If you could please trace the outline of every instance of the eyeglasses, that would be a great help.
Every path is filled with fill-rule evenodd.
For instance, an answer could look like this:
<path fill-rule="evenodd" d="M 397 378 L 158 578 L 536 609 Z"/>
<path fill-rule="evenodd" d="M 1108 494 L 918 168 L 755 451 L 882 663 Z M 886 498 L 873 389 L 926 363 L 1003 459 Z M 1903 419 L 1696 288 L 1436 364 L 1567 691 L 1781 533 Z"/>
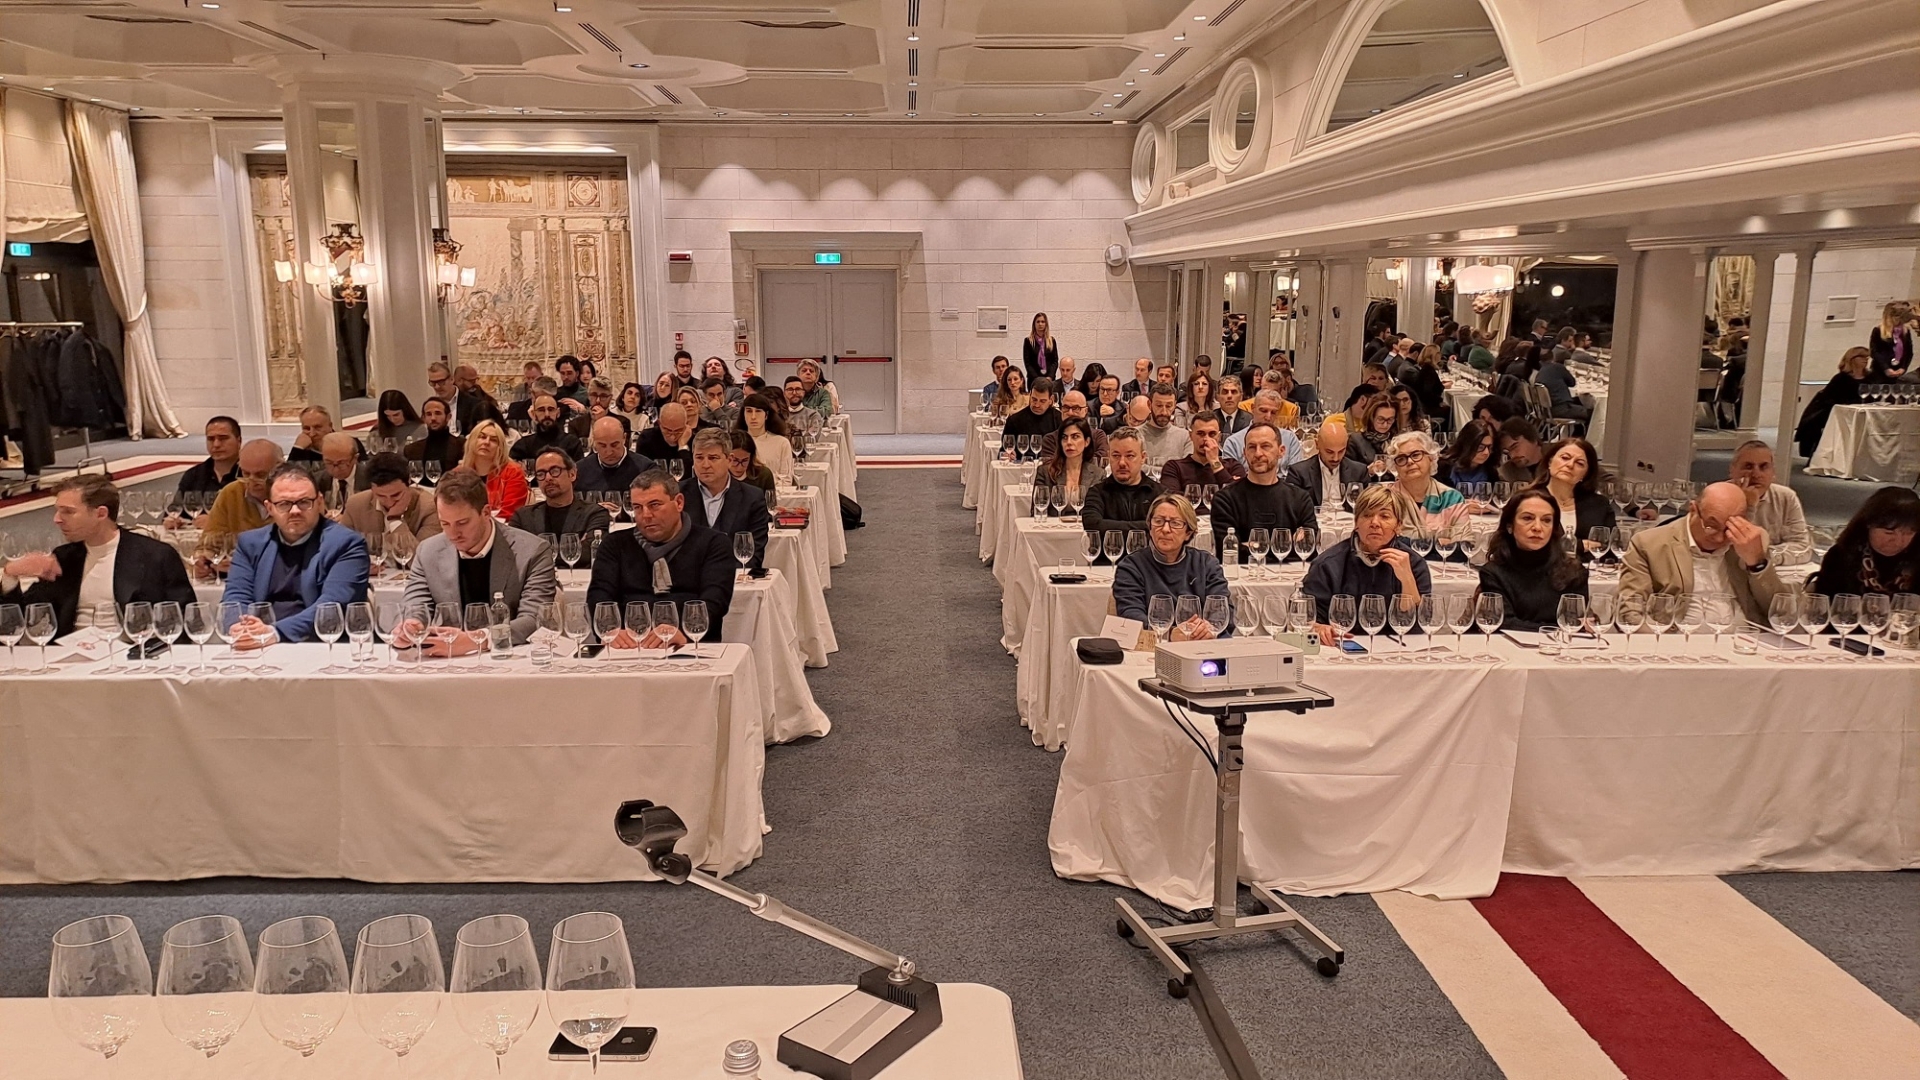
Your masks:
<path fill-rule="evenodd" d="M 271 507 L 285 513 L 306 513 L 312 511 L 320 501 L 316 498 L 308 498 L 297 500 L 276 500 L 269 503 Z"/>
<path fill-rule="evenodd" d="M 543 469 L 535 469 L 534 478 L 538 480 L 555 479 L 566 474 L 572 470 L 564 466 L 556 466 Z"/>
<path fill-rule="evenodd" d="M 1158 518 L 1150 521 L 1150 527 L 1156 531 L 1184 531 L 1186 527 L 1185 521 L 1178 519 Z"/>
<path fill-rule="evenodd" d="M 1394 465 L 1405 465 L 1427 459 L 1430 455 L 1425 451 L 1414 451 L 1395 455 L 1390 459 Z"/>

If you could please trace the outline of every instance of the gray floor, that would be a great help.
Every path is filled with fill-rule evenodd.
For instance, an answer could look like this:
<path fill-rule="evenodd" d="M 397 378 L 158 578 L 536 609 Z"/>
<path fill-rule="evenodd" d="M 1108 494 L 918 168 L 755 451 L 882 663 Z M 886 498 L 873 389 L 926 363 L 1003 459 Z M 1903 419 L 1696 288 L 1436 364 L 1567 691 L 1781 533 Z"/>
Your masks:
<path fill-rule="evenodd" d="M 835 573 L 830 600 L 842 649 L 811 681 L 836 727 L 828 738 L 769 751 L 765 787 L 770 833 L 763 859 L 734 878 L 917 959 L 936 980 L 987 982 L 1012 994 L 1027 1074 L 1037 1080 L 1204 1077 L 1219 1074 L 1189 1007 L 1166 997 L 1157 964 L 1112 933 L 1114 886 L 1062 882 L 1051 874 L 1045 838 L 1060 757 L 1034 747 L 1013 712 L 1013 664 L 997 646 L 999 589 L 975 558 L 971 514 L 961 509 L 955 472 L 871 470 L 860 478 L 869 527 L 849 534 L 850 562 Z M 543 938 L 555 920 L 575 911 L 605 909 L 623 915 L 633 941 L 639 978 L 648 985 L 844 982 L 859 964 L 700 892 L 653 883 L 598 887 L 402 886 L 227 879 L 158 885 L 0 888 L 0 995 L 44 994 L 49 936 L 64 922 L 93 913 L 124 912 L 135 918 L 149 946 L 176 920 L 213 911 L 235 914 L 254 935 L 271 920 L 312 911 L 330 915 L 348 936 L 373 917 L 410 910 L 435 919 L 445 949 L 461 921 L 496 911 L 520 912 Z M 1266 1076 L 1496 1078 L 1500 1072 L 1369 898 L 1302 901 L 1303 910 L 1344 943 L 1353 959 L 1338 980 L 1322 980 L 1287 943 L 1245 940 L 1203 953 Z M 647 794 L 637 790 L 605 792 L 609 803 Z"/>
<path fill-rule="evenodd" d="M 1920 871 L 1892 873 L 1771 873 L 1727 876 L 1723 880 L 1907 1016 L 1920 1023 Z"/>

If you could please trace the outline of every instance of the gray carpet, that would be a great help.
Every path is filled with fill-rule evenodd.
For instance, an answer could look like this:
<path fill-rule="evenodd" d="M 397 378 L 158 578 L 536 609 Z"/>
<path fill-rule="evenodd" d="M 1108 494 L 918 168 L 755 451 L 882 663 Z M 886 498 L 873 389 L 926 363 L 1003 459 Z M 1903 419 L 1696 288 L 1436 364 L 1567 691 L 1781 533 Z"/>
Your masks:
<path fill-rule="evenodd" d="M 810 679 L 835 728 L 826 739 L 769 750 L 765 784 L 769 833 L 764 858 L 734 878 L 916 959 L 936 980 L 985 982 L 1012 994 L 1027 1075 L 1038 1080 L 1193 1078 L 1220 1074 L 1188 1005 L 1168 999 L 1157 963 L 1113 934 L 1113 886 L 1063 882 L 1051 874 L 1045 838 L 1060 758 L 1033 746 L 1013 711 L 1014 664 L 999 648 L 999 588 L 975 558 L 976 540 L 952 470 L 869 470 L 860 481 L 870 527 L 849 534 L 849 563 L 835 572 L 830 602 L 842 650 Z M 622 915 L 633 942 L 638 977 L 647 985 L 849 982 L 860 965 L 701 892 L 658 884 L 595 886 L 372 886 L 359 883 L 222 879 L 174 884 L 0 889 L 0 995 L 44 994 L 49 935 L 63 923 L 92 913 L 127 912 L 151 948 L 172 921 L 209 912 L 234 913 L 254 935 L 271 920 L 311 912 L 332 916 L 347 936 L 377 916 L 410 910 L 433 918 L 445 950 L 462 921 L 499 910 L 523 914 L 542 941 L 555 920 L 576 911 L 605 909 Z M 1400 1077 L 1493 1078 L 1500 1072 L 1369 897 L 1302 900 L 1302 910 L 1346 946 L 1351 961 L 1337 980 L 1322 980 L 1289 944 L 1271 939 L 1243 939 L 1201 951 L 1265 1076 L 1380 1079 Z M 609 803 L 646 792 L 607 792 Z"/>
<path fill-rule="evenodd" d="M 1890 873 L 1764 873 L 1723 877 L 1725 882 L 1907 1016 L 1920 1023 L 1920 871 Z"/>

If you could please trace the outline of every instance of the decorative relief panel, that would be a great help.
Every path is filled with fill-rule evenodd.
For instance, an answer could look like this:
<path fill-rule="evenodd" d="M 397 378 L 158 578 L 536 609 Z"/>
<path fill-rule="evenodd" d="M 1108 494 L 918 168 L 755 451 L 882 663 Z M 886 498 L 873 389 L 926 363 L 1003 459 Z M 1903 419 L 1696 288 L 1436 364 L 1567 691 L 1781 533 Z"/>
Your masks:
<path fill-rule="evenodd" d="M 307 399 L 299 320 L 300 281 L 280 282 L 274 274 L 274 261 L 293 258 L 294 242 L 291 195 L 287 170 L 283 162 L 249 161 L 248 168 L 253 224 L 251 237 L 256 249 L 256 263 L 265 310 L 264 338 L 271 410 L 276 419 L 296 418 Z"/>

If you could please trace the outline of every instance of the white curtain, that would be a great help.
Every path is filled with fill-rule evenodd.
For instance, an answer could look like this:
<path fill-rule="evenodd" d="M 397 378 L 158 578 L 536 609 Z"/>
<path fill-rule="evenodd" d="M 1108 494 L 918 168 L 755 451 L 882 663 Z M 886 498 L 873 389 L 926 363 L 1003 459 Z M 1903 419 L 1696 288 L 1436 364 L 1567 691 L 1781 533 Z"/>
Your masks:
<path fill-rule="evenodd" d="M 180 437 L 184 434 L 171 407 L 156 354 L 150 322 L 144 263 L 144 241 L 127 113 L 69 101 L 67 123 L 74 168 L 86 208 L 105 285 L 124 326 L 125 356 L 124 370 L 130 436 Z"/>
<path fill-rule="evenodd" d="M 88 222 L 77 183 L 61 99 L 15 90 L 6 92 L 4 116 L 0 121 L 0 175 L 3 179 L 4 231 L 9 239 L 34 242 L 80 242 L 89 238 Z"/>

